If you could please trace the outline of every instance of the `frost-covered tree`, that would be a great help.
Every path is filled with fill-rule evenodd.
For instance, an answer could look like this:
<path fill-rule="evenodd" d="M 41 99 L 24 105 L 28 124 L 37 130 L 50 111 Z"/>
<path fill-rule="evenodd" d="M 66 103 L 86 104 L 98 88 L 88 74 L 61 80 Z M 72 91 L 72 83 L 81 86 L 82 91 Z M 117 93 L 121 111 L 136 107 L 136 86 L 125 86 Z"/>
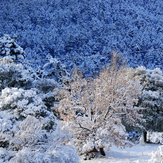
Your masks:
<path fill-rule="evenodd" d="M 32 87 L 32 81 L 34 80 L 33 75 L 30 71 L 30 69 L 26 69 L 19 61 L 23 59 L 24 52 L 22 48 L 15 42 L 15 39 L 7 35 L 4 35 L 4 36 L 0 38 L 0 91 L 5 88 L 8 87 L 15 87 L 27 89 Z"/>
<path fill-rule="evenodd" d="M 146 119 L 146 123 L 144 125 L 147 131 L 148 130 L 159 131 L 163 131 L 163 126 L 159 124 L 161 124 L 163 120 L 163 72 L 158 68 L 157 68 L 153 70 L 146 69 L 146 68 L 141 66 L 136 69 L 130 69 L 129 73 L 130 73 L 131 76 L 130 77 L 134 79 L 139 80 L 141 84 L 143 87 L 142 93 L 140 97 L 139 103 L 139 107 L 140 106 L 147 108 L 143 111 L 143 113 Z"/>
<path fill-rule="evenodd" d="M 59 125 L 50 107 L 45 100 L 45 98 L 49 98 L 48 94 L 53 87 L 54 90 L 54 86 L 50 86 L 51 89 L 46 89 L 48 86 L 43 91 L 44 86 L 44 82 L 40 82 L 39 86 L 37 85 L 39 81 L 40 77 L 28 66 L 24 67 L 22 63 L 17 62 L 20 57 L 17 57 L 22 54 L 23 50 L 8 36 L 4 36 L 4 37 L 0 39 L 0 54 L 2 54 L 0 60 L 0 162 L 11 163 L 37 163 L 35 162 L 44 163 L 44 162 L 51 163 L 53 162 L 68 163 L 70 162 L 75 163 L 79 161 L 74 148 L 67 145 L 66 146 L 66 142 L 72 137 L 60 129 Z M 52 84 L 56 85 L 57 81 L 51 79 L 51 80 L 48 85 Z M 49 79 L 47 79 L 46 84 L 48 83 Z"/>
<path fill-rule="evenodd" d="M 7 57 L 0 58 L 0 90 L 1 90 L 7 87 L 15 87 L 27 89 L 32 87 L 32 81 L 34 80 L 30 71 L 24 68 L 25 67 L 21 64 L 18 64 L 14 62 L 14 60 L 7 56 Z"/>
<path fill-rule="evenodd" d="M 24 52 L 22 48 L 16 43 L 15 39 L 14 39 L 7 35 L 4 35 L 4 36 L 0 38 L 0 52 L 1 56 L 0 61 L 0 90 L 1 90 L 7 87 L 14 87 L 28 89 L 33 88 L 37 88 L 40 95 L 40 96 L 47 106 L 49 107 L 53 106 L 54 98 L 55 95 L 54 88 L 59 86 L 62 82 L 67 82 L 65 81 L 69 79 L 69 75 L 65 67 L 61 62 L 56 59 L 51 57 L 47 60 L 45 65 L 40 68 L 35 72 L 29 65 L 24 62 L 23 58 Z"/>
<path fill-rule="evenodd" d="M 52 112 L 49 111 L 42 100 L 38 95 L 35 89 L 26 90 L 19 88 L 6 88 L 2 90 L 0 97 L 0 162 L 11 162 L 22 163 L 20 162 L 31 163 L 39 162 L 41 163 L 46 162 L 50 163 L 55 162 L 74 162 L 74 163 L 78 162 L 78 159 L 74 152 L 74 149 L 68 146 L 65 146 L 64 143 L 69 136 L 60 130 L 55 117 Z"/>
<path fill-rule="evenodd" d="M 112 63 L 111 61 L 110 66 L 105 69 L 94 79 L 90 79 L 82 78 L 81 73 L 76 68 L 72 76 L 73 80 L 69 84 L 63 85 L 62 89 L 58 91 L 60 102 L 56 109 L 63 124 L 64 124 L 66 129 L 74 134 L 74 142 L 78 149 L 80 154 L 84 154 L 87 156 L 91 152 L 95 151 L 99 151 L 105 156 L 104 148 L 107 149 L 114 144 L 115 145 L 121 147 L 127 145 L 126 136 L 126 130 L 123 121 L 132 125 L 139 125 L 139 123 L 142 119 L 142 115 L 138 112 L 141 108 L 136 106 L 138 101 L 138 97 L 141 92 L 141 85 L 137 82 L 130 80 L 127 75 L 126 69 L 120 64 L 118 56 L 115 54 L 112 58 Z"/>
<path fill-rule="evenodd" d="M 54 92 L 54 90 L 55 88 L 60 86 L 62 83 L 66 83 L 70 78 L 70 76 L 65 67 L 61 62 L 54 58 L 51 57 L 51 55 L 48 59 L 47 63 L 44 64 L 42 68 L 39 69 L 37 73 L 38 78 L 39 79 L 35 80 L 34 85 L 39 91 L 40 94 L 43 100 L 48 107 L 52 107 L 54 104 L 56 92 Z"/>
<path fill-rule="evenodd" d="M 16 36 L 12 38 L 8 35 L 4 35 L 4 36 L 0 38 L 0 56 L 1 58 L 5 56 L 9 56 L 16 61 L 20 60 L 18 59 L 23 59 L 24 57 L 24 52 L 23 48 L 22 48 L 15 42 L 16 40 Z"/>

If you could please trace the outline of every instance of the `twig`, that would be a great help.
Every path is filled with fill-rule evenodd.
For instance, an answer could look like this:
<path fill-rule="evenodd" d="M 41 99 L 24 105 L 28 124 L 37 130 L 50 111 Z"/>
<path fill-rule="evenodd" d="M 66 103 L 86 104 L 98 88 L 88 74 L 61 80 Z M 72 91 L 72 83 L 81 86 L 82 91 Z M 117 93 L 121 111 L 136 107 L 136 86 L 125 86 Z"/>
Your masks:
<path fill-rule="evenodd" d="M 82 129 L 87 129 L 85 130 L 92 131 L 90 129 L 83 127 L 82 127 L 80 123 L 78 123 L 79 125 Z"/>

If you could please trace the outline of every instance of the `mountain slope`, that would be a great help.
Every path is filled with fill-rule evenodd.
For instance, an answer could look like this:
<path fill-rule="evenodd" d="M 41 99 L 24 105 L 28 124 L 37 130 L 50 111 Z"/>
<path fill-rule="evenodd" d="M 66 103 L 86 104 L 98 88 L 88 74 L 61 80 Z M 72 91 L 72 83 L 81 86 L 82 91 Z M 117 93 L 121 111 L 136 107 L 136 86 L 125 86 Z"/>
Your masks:
<path fill-rule="evenodd" d="M 26 1 L 23 3 L 19 3 L 12 0 L 7 0 L 4 2 L 0 2 L 1 9 L 0 14 L 0 35 L 7 34 L 16 34 L 18 37 L 18 42 L 25 50 L 28 59 L 45 59 L 48 53 L 49 54 L 57 58 L 62 58 L 62 60 L 67 67 L 71 69 L 74 62 L 82 69 L 86 76 L 98 72 L 101 66 L 106 64 L 109 57 L 103 56 L 110 53 L 115 50 L 121 53 L 126 53 L 123 55 L 128 61 L 130 66 L 135 67 L 142 65 L 152 69 L 156 67 L 162 68 L 163 62 L 163 53 L 162 49 L 151 51 L 147 51 L 145 50 L 163 48 L 163 24 L 162 13 L 163 5 L 162 0 L 151 1 L 143 0 L 139 0 L 135 2 L 132 2 L 128 0 L 107 0 L 103 1 L 99 0 L 75 0 L 77 1 L 69 0 L 40 0 Z M 30 62 L 34 65 L 40 65 L 42 61 L 38 62 Z M 87 57 L 85 56 L 100 55 L 97 57 Z M 135 53 L 132 51 L 142 51 L 144 52 Z"/>

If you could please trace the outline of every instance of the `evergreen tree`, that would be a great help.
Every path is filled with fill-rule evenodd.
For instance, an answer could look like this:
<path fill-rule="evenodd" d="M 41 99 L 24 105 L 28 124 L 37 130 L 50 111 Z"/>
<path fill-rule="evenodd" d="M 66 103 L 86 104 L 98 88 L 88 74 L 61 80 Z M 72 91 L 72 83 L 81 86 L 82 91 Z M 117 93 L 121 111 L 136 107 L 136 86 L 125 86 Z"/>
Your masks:
<path fill-rule="evenodd" d="M 17 61 L 20 59 L 23 59 L 24 57 L 24 52 L 23 48 L 22 48 L 14 41 L 16 41 L 16 37 L 15 35 L 12 39 L 9 35 L 4 35 L 4 36 L 0 38 L 0 54 L 1 58 L 5 56 L 9 56 L 13 59 Z"/>
<path fill-rule="evenodd" d="M 66 146 L 66 142 L 72 137 L 64 131 L 62 131 L 52 111 L 43 99 L 48 95 L 41 93 L 41 89 L 36 88 L 34 83 L 40 79 L 35 74 L 31 74 L 31 69 L 24 68 L 22 64 L 14 61 L 13 59 L 17 59 L 19 58 L 13 58 L 12 52 L 15 52 L 17 48 L 21 50 L 20 46 L 10 46 L 10 41 L 15 45 L 15 43 L 7 36 L 0 39 L 0 45 L 4 45 L 0 49 L 1 54 L 3 54 L 3 58 L 0 59 L 0 162 L 13 163 L 22 163 L 20 162 L 29 163 L 33 163 L 37 162 L 41 163 L 48 162 L 46 163 L 59 162 L 67 163 L 70 162 L 75 163 L 79 161 L 74 148 L 67 145 Z M 48 89 L 46 93 L 48 93 Z"/>
<path fill-rule="evenodd" d="M 163 120 L 163 75 L 162 71 L 158 68 L 157 68 L 153 70 L 146 69 L 146 68 L 141 66 L 136 69 L 130 69 L 130 77 L 134 79 L 139 80 L 141 84 L 143 87 L 142 93 L 139 100 L 139 104 L 138 105 L 143 107 L 146 108 L 143 112 L 144 116 L 146 120 L 146 123 L 144 123 L 146 130 L 159 131 L 163 131 L 163 126 L 159 124 L 161 124 Z"/>

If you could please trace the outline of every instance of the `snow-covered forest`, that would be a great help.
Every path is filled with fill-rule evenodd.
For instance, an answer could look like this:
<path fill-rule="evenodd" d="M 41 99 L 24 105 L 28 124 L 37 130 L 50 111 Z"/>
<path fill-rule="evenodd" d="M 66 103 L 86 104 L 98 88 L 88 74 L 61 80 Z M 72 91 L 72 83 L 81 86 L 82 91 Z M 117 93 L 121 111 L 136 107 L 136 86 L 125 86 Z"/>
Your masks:
<path fill-rule="evenodd" d="M 162 15 L 163 3 L 159 0 L 152 1 L 140 0 L 133 2 L 126 0 L 79 0 L 75 1 L 69 0 L 38 0 L 24 1 L 6 0 L 0 2 L 0 119 L 0 162 L 11 163 L 77 163 L 83 160 L 91 160 L 97 162 L 99 157 L 102 162 L 117 161 L 123 162 L 122 157 L 117 157 L 117 154 L 128 152 L 129 162 L 132 161 L 154 163 L 162 163 L 163 159 L 163 126 L 161 125 L 163 121 L 163 71 L 163 22 Z M 152 143 L 157 144 L 158 150 L 154 145 L 149 147 L 149 153 L 144 153 L 144 157 L 139 155 L 137 160 L 131 158 L 132 153 L 129 151 L 132 146 L 136 151 L 145 149 L 148 145 L 143 143 Z M 116 148 L 124 148 L 121 151 Z"/>
<path fill-rule="evenodd" d="M 153 49 L 163 48 L 163 39 L 162 35 L 163 29 L 162 25 L 163 21 L 162 17 L 163 11 L 162 12 L 163 5 L 162 0 L 139 0 L 135 1 L 125 0 L 107 0 L 103 1 L 99 0 L 37 0 L 31 0 L 29 3 L 28 0 L 24 0 L 23 3 L 18 3 L 21 1 L 9 0 L 1 0 L 0 3 L 1 10 L 0 11 L 0 35 L 6 34 L 17 35 L 19 45 L 25 50 L 27 59 L 44 59 L 48 57 L 48 54 L 56 58 L 60 58 L 65 65 L 70 69 L 72 68 L 74 62 L 80 67 L 86 76 L 99 72 L 100 67 L 106 64 L 109 57 L 103 55 L 109 54 L 113 51 L 117 51 L 120 53 L 124 53 L 124 57 L 128 59 L 128 64 L 133 67 L 141 65 L 151 69 L 158 68 L 162 69 L 163 61 L 163 53 L 162 49 L 151 51 Z M 33 62 L 30 62 L 33 66 L 40 65 L 43 61 Z M 95 55 L 99 55 L 99 57 L 87 57 L 85 56 L 93 56 Z M 138 53 L 133 53 L 136 51 L 143 51 Z"/>

